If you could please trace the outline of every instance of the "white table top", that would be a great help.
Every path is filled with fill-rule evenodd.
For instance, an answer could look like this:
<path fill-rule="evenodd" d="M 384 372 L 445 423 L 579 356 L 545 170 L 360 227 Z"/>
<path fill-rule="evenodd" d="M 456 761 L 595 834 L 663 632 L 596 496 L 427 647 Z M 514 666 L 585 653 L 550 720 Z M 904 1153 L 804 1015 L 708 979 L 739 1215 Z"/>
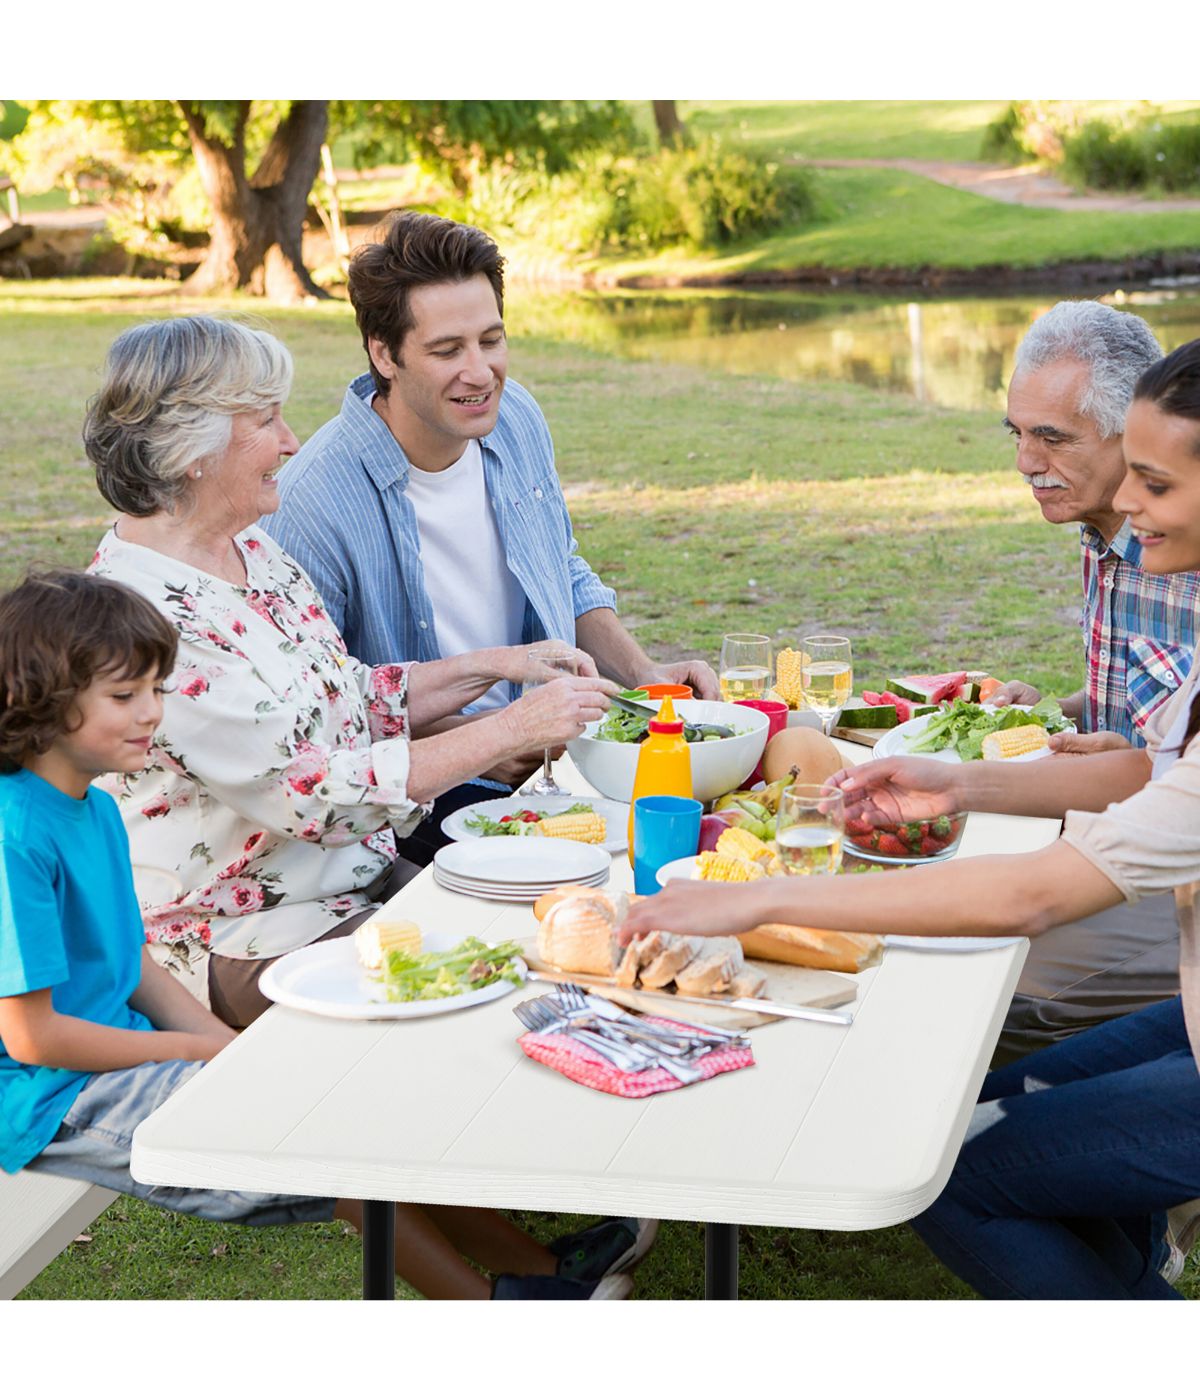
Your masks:
<path fill-rule="evenodd" d="M 909 1219 L 936 1199 L 952 1167 L 1028 947 L 1021 939 L 976 953 L 888 949 L 881 965 L 862 974 L 853 1027 L 785 1020 L 752 1031 L 756 1066 L 686 1089 L 632 1102 L 589 1090 L 524 1057 L 512 1007 L 529 989 L 461 1013 L 397 1022 L 347 1022 L 274 1007 L 136 1130 L 131 1165 L 138 1180 L 166 1184 L 434 1203 L 478 1205 L 815 1228 L 873 1229 Z M 393 903 L 422 926 L 493 938 L 529 934 L 535 927 L 530 907 L 483 901 L 442 890 L 427 869 Z M 1058 822 L 973 815 L 960 854 L 1036 849 L 1056 837 Z M 613 858 L 613 887 L 631 884 L 626 856 Z M 558 773 L 577 792 L 585 785 L 565 763 Z M 868 751 L 845 745 L 846 756 L 859 761 Z"/>

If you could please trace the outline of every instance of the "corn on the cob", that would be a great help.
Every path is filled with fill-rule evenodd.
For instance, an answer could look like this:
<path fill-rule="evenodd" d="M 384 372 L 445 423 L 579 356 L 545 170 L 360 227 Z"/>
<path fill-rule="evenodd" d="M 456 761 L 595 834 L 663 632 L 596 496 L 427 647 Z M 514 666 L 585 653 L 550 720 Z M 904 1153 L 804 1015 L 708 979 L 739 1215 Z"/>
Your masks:
<path fill-rule="evenodd" d="M 606 838 L 606 820 L 599 814 L 593 811 L 585 813 L 566 813 L 542 818 L 538 824 L 541 834 L 547 837 L 572 840 L 589 844 L 602 844 Z"/>
<path fill-rule="evenodd" d="M 715 846 L 718 854 L 751 861 L 767 869 L 774 854 L 769 846 L 749 831 L 741 827 L 730 827 L 722 833 Z"/>
<path fill-rule="evenodd" d="M 699 878 L 703 880 L 746 882 L 765 877 L 765 871 L 760 865 L 735 857 L 719 854 L 715 851 L 707 851 L 699 854 L 697 858 L 697 867 Z"/>
<path fill-rule="evenodd" d="M 363 966 L 372 971 L 379 969 L 387 952 L 395 948 L 414 954 L 420 953 L 422 944 L 421 931 L 416 924 L 408 921 L 372 918 L 360 925 L 354 933 L 356 953 Z"/>
<path fill-rule="evenodd" d="M 802 668 L 807 654 L 790 648 L 779 651 L 776 656 L 776 672 L 774 690 L 783 701 L 792 709 L 803 708 Z"/>
<path fill-rule="evenodd" d="M 1009 759 L 1048 746 L 1048 733 L 1041 725 L 1030 724 L 1000 731 L 986 736 L 982 743 L 982 755 L 984 759 L 993 760 Z"/>

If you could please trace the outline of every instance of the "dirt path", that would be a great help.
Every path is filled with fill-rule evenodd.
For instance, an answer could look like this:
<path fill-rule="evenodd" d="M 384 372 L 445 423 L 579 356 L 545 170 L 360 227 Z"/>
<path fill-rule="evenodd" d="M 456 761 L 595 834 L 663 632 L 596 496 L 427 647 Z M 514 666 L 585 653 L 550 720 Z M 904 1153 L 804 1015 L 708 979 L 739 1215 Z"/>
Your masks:
<path fill-rule="evenodd" d="M 977 162 L 939 162 L 904 159 L 843 159 L 794 162 L 823 168 L 878 168 L 902 170 L 959 189 L 1003 202 L 1033 207 L 1070 211 L 1160 213 L 1169 212 L 1200 211 L 1200 198 L 1181 198 L 1150 200 L 1137 195 L 1079 193 L 1057 178 L 1033 166 L 1014 167 Z"/>

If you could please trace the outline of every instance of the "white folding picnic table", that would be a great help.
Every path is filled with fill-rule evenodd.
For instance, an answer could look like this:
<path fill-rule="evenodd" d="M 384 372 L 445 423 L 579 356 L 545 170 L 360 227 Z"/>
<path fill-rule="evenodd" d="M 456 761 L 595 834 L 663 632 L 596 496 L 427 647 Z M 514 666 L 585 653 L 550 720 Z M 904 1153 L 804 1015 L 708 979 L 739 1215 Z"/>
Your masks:
<path fill-rule="evenodd" d="M 880 1228 L 909 1219 L 936 1199 L 951 1169 L 1028 948 L 1021 938 L 975 953 L 888 948 L 881 964 L 861 974 L 852 1027 L 782 1020 L 752 1031 L 755 1067 L 644 1100 L 626 1100 L 583 1088 L 523 1056 L 512 1008 L 524 991 L 454 1014 L 399 1021 L 342 1021 L 275 1006 L 136 1130 L 132 1174 L 148 1183 L 354 1198 L 364 1201 L 364 1294 L 391 1297 L 394 1285 L 391 1237 L 395 1201 L 645 1216 L 707 1222 L 706 1295 L 736 1297 L 736 1230 L 741 1223 L 847 1230 Z M 530 906 L 487 901 L 448 892 L 426 870 L 401 891 L 391 907 L 424 928 L 495 939 L 532 932 Z M 973 814 L 959 854 L 1031 851 L 1055 839 L 1056 821 Z M 611 888 L 631 887 L 624 855 L 613 859 Z M 557 775 L 574 793 L 587 791 L 576 770 L 563 762 Z M 864 752 L 844 745 L 852 761 Z"/>

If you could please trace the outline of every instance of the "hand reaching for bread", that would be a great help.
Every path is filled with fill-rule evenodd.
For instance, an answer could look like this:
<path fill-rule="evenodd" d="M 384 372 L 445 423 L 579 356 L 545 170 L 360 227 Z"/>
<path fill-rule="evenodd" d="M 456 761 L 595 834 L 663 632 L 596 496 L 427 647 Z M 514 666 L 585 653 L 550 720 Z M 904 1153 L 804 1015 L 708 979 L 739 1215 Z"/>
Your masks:
<path fill-rule="evenodd" d="M 533 911 L 541 920 L 538 939 L 538 956 L 560 970 L 613 978 L 618 987 L 658 989 L 673 985 L 687 995 L 755 996 L 761 992 L 766 979 L 757 968 L 746 965 L 746 957 L 843 972 L 858 972 L 880 959 L 883 941 L 878 936 L 814 929 L 784 924 L 762 924 L 735 937 L 700 936 L 690 906 L 685 915 L 690 937 L 663 930 L 673 922 L 665 893 L 648 900 L 567 886 L 542 897 Z M 709 885 L 689 891 L 689 907 L 699 894 L 699 908 L 706 909 L 717 892 Z M 737 922 L 728 915 L 716 921 L 719 933 L 726 934 Z M 683 892 L 693 882 L 672 882 L 667 889 Z M 719 891 L 724 898 L 737 891 Z"/>

